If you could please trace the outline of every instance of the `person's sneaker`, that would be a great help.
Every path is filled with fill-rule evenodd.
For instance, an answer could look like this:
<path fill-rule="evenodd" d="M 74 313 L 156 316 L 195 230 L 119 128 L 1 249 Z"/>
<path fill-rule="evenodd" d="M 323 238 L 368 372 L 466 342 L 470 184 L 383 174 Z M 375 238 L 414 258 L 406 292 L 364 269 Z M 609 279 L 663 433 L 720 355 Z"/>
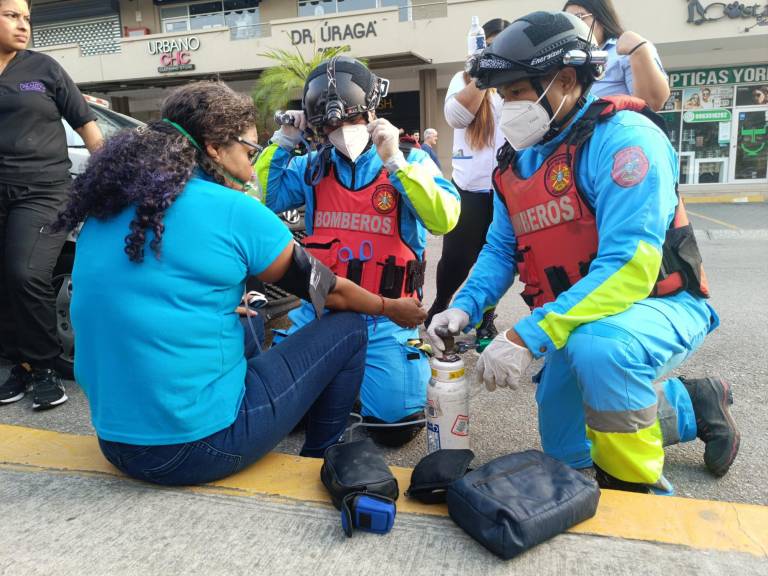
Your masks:
<path fill-rule="evenodd" d="M 32 377 L 29 371 L 20 365 L 13 366 L 7 379 L 0 387 L 0 404 L 8 404 L 16 402 L 22 399 L 25 395 L 31 383 Z"/>
<path fill-rule="evenodd" d="M 691 399 L 697 426 L 697 435 L 705 444 L 704 463 L 711 473 L 718 477 L 726 475 L 738 452 L 740 444 L 740 435 L 731 416 L 729 407 L 733 402 L 732 391 L 729 384 L 718 378 L 712 378 L 688 379 L 680 377 Z"/>
<path fill-rule="evenodd" d="M 35 369 L 32 374 L 33 404 L 32 406 L 33 410 L 46 410 L 62 404 L 68 400 L 64 386 L 58 373 L 52 369 Z"/>
<path fill-rule="evenodd" d="M 478 352 L 480 352 L 499 334 L 494 322 L 497 317 L 495 313 L 495 308 L 485 311 L 481 321 L 477 326 L 475 330 L 475 339 Z"/>
<path fill-rule="evenodd" d="M 608 489 L 648 494 L 669 496 L 674 495 L 674 486 L 662 475 L 658 482 L 652 485 L 648 484 L 630 482 L 619 479 L 607 473 L 595 464 L 595 479 L 601 489 Z"/>

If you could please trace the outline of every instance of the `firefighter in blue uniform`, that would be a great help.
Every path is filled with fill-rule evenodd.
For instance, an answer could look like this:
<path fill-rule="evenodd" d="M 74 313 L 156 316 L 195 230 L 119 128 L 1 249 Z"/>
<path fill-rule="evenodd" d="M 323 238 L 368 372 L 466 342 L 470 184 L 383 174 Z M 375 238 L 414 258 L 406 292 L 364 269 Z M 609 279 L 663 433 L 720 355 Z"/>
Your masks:
<path fill-rule="evenodd" d="M 301 110 L 284 113 L 285 121 L 255 165 L 266 206 L 277 212 L 304 206 L 308 237 L 302 243 L 333 271 L 382 296 L 382 307 L 388 299 L 406 295 L 420 297 L 425 265 L 424 254 L 427 231 L 440 236 L 455 227 L 460 209 L 458 194 L 424 151 L 413 148 L 400 149 L 398 129 L 384 119 L 375 119 L 375 108 L 387 89 L 387 82 L 373 75 L 362 62 L 346 57 L 337 57 L 323 63 L 310 73 L 305 85 Z M 384 317 L 368 317 L 369 340 L 365 375 L 360 394 L 362 417 L 372 424 L 403 424 L 399 427 L 370 427 L 374 439 L 389 445 L 400 445 L 410 440 L 420 427 L 407 422 L 422 421 L 429 371 L 427 357 L 412 344 L 420 337 L 417 328 L 402 329 Z M 315 312 L 306 302 L 290 314 L 293 332 L 312 320 Z M 322 144 L 318 150 L 299 156 L 292 153 L 307 132 Z"/>
<path fill-rule="evenodd" d="M 459 331 L 478 322 L 485 307 L 497 301 L 509 289 L 517 272 L 524 286 L 522 295 L 533 312 L 494 340 L 478 360 L 477 375 L 489 389 L 516 386 L 532 358 L 545 357 L 544 369 L 536 378 L 541 442 L 546 452 L 577 468 L 594 467 L 601 487 L 668 494 L 673 490 L 663 474 L 664 446 L 700 438 L 705 442 L 705 464 L 716 477 L 727 473 L 739 448 L 739 434 L 728 410 L 732 399 L 729 385 L 717 378 L 687 379 L 664 376 L 690 356 L 720 321 L 707 301 L 708 290 L 696 241 L 677 193 L 678 163 L 674 150 L 642 100 L 626 97 L 601 100 L 588 95 L 589 86 L 600 74 L 604 55 L 592 45 L 590 30 L 578 19 L 566 13 L 535 12 L 513 22 L 470 66 L 479 88 L 497 87 L 504 100 L 500 126 L 508 142 L 499 152 L 493 180 L 496 191 L 493 222 L 473 273 L 448 310 L 434 317 L 428 332 L 435 347 L 443 346 L 437 330 Z"/>

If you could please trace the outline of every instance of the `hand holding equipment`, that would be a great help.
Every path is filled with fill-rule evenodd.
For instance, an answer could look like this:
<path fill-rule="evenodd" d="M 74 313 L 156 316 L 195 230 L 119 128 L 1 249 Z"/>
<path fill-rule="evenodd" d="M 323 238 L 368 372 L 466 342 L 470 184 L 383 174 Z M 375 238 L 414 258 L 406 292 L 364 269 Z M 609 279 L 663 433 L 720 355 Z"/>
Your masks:
<path fill-rule="evenodd" d="M 444 328 L 451 334 L 457 335 L 469 324 L 470 320 L 469 315 L 459 308 L 449 308 L 433 317 L 428 329 L 427 334 L 433 348 L 437 350 L 441 353 L 445 351 L 446 347 L 442 337 L 438 333 L 438 328 Z"/>

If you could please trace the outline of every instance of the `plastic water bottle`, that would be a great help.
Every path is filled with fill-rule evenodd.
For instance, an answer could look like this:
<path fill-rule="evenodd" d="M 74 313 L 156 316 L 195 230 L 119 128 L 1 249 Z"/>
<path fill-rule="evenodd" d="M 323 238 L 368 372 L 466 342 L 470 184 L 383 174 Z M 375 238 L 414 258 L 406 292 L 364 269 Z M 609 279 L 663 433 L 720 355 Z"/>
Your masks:
<path fill-rule="evenodd" d="M 432 374 L 427 389 L 426 417 L 427 421 L 427 452 L 430 453 L 440 449 L 466 449 L 470 448 L 469 433 L 469 413 L 470 389 L 465 374 L 465 366 L 460 356 L 454 352 L 453 338 L 447 338 L 441 335 L 446 343 L 446 354 L 442 357 L 434 357 L 431 361 L 431 370 Z"/>
<path fill-rule="evenodd" d="M 479 22 L 479 16 L 472 16 L 471 27 L 468 33 L 468 55 L 474 55 L 486 48 L 486 39 L 484 31 Z"/>

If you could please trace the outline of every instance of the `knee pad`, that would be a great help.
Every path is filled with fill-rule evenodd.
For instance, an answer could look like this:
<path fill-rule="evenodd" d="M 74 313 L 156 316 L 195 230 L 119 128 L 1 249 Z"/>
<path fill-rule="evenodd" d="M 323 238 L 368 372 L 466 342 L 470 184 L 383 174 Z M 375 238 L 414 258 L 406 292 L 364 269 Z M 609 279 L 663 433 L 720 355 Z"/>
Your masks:
<path fill-rule="evenodd" d="M 409 442 L 418 435 L 419 431 L 425 426 L 423 411 L 419 411 L 392 423 L 386 422 L 377 418 L 370 416 L 363 417 L 363 423 L 380 424 L 392 424 L 392 427 L 380 427 L 376 426 L 366 427 L 368 434 L 376 443 L 389 447 L 399 447 Z M 408 423 L 416 421 L 411 425 Z"/>

